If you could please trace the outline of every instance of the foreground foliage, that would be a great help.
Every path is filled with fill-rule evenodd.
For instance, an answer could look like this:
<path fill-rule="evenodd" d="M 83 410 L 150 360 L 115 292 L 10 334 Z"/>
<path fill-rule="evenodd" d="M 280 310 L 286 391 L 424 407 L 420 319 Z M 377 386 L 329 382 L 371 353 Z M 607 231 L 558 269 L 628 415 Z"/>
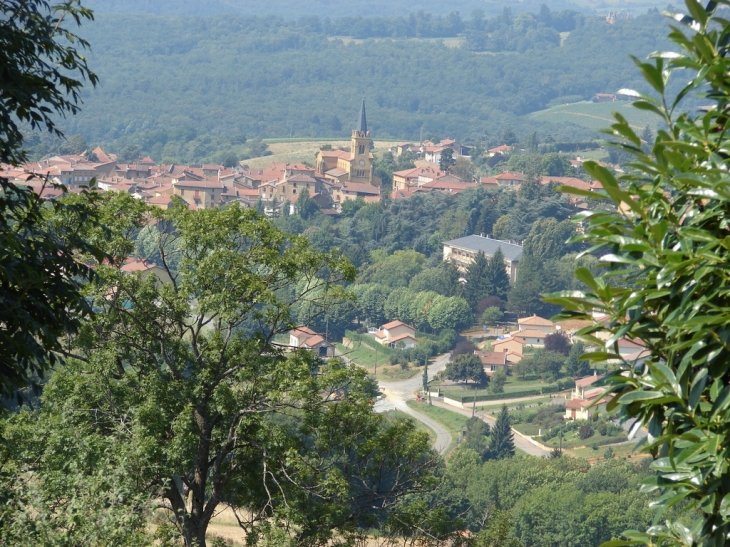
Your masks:
<path fill-rule="evenodd" d="M 661 492 L 657 507 L 683 506 L 693 523 L 690 527 L 672 520 L 641 533 L 628 534 L 633 542 L 657 545 L 726 545 L 730 539 L 730 448 L 727 442 L 730 429 L 729 341 L 730 337 L 727 263 L 730 204 L 727 125 L 730 108 L 730 65 L 726 57 L 730 40 L 730 22 L 722 16 L 729 2 L 709 2 L 706 8 L 694 0 L 686 0 L 688 15 L 674 16 L 679 25 L 669 35 L 679 48 L 679 53 L 657 53 L 649 63 L 636 62 L 657 97 L 632 92 L 638 99 L 634 106 L 657 113 L 668 128 L 657 133 L 652 149 L 648 151 L 629 125 L 619 114 L 611 132 L 634 158 L 633 172 L 617 179 L 595 163 L 585 168 L 603 183 L 605 196 L 617 206 L 616 212 L 593 212 L 582 216 L 588 226 L 580 240 L 589 243 L 611 271 L 599 279 L 583 268 L 577 272 L 589 289 L 553 300 L 567 307 L 566 316 L 590 318 L 595 312 L 609 314 L 607 350 L 587 355 L 593 362 L 614 359 L 622 364 L 606 381 L 613 398 L 608 408 L 619 411 L 624 418 L 636 418 L 634 430 L 644 424 L 650 432 L 647 448 L 655 458 L 653 466 L 658 475 L 645 483 L 644 490 Z M 623 336 L 643 340 L 651 354 L 642 365 L 626 362 L 618 355 L 617 340 Z M 694 77 L 678 96 L 669 96 L 665 89 L 672 74 L 689 70 Z M 710 108 L 698 114 L 680 112 L 682 97 L 693 94 L 701 96 Z M 588 343 L 604 346 L 594 335 L 599 326 L 582 330 L 583 337 Z"/>
<path fill-rule="evenodd" d="M 337 283 L 353 278 L 353 266 L 337 255 L 312 251 L 304 238 L 284 234 L 254 212 L 236 207 L 194 212 L 180 206 L 158 215 L 157 244 L 163 275 L 123 275 L 114 267 L 98 266 L 99 278 L 88 288 L 97 312 L 73 341 L 73 361 L 54 373 L 43 394 L 40 410 L 14 415 L 5 426 L 4 456 L 12 469 L 3 485 L 8 502 L 3 509 L 3 542 L 16 545 L 46 544 L 145 545 L 151 542 L 147 525 L 154 513 L 164 519 L 154 532 L 161 543 L 205 546 L 206 529 L 221 506 L 231 506 L 252 541 L 272 535 L 299 545 L 317 545 L 379 525 L 402 495 L 428 486 L 436 456 L 428 449 L 428 437 L 403 420 L 386 421 L 372 412 L 373 386 L 360 369 L 347 367 L 337 360 L 322 362 L 307 352 L 286 353 L 273 339 L 293 326 L 289 311 L 294 302 L 307 301 L 316 306 L 343 296 Z M 111 196 L 108 208 L 130 198 Z"/>

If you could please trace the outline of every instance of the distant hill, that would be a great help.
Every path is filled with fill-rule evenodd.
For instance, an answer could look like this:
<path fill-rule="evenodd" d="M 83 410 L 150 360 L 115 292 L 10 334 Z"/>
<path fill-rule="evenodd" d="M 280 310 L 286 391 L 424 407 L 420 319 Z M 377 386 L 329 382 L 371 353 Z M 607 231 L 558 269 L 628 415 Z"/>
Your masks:
<path fill-rule="evenodd" d="M 635 14 L 644 13 L 649 8 L 666 6 L 666 0 L 523 0 L 519 2 L 503 0 L 451 0 L 447 2 L 440 0 L 355 0 L 345 1 L 322 0 L 114 0 L 87 0 L 83 3 L 100 13 L 145 13 L 161 15 L 203 15 L 235 14 L 250 16 L 273 15 L 289 18 L 316 16 L 334 18 L 338 17 L 406 15 L 418 11 L 441 14 L 458 11 L 464 16 L 479 8 L 488 16 L 498 15 L 506 6 L 515 13 L 525 11 L 539 11 L 541 5 L 546 4 L 553 10 L 571 9 L 588 13 L 604 14 L 610 10 L 623 9 Z"/>
<path fill-rule="evenodd" d="M 93 47 L 88 61 L 101 80 L 97 88 L 84 88 L 81 114 L 60 121 L 68 135 L 82 134 L 90 144 L 101 145 L 114 154 L 129 145 L 156 159 L 180 162 L 219 161 L 230 156 L 249 157 L 260 147 L 251 139 L 276 137 L 349 138 L 363 94 L 366 98 L 369 125 L 374 139 L 417 140 L 421 135 L 455 139 L 467 143 L 480 139 L 497 145 L 508 128 L 522 138 L 534 131 L 559 143 L 594 138 L 592 117 L 527 116 L 560 102 L 578 102 L 600 92 L 614 92 L 623 86 L 644 90 L 644 82 L 628 54 L 642 57 L 662 47 L 668 20 L 658 15 L 646 15 L 610 24 L 603 18 L 542 10 L 541 14 L 506 14 L 484 21 L 420 14 L 398 19 L 358 19 L 361 40 L 334 39 L 346 30 L 341 22 L 318 18 L 294 21 L 279 18 L 231 16 L 188 17 L 103 13 L 81 30 Z M 55 153 L 55 144 L 44 134 L 34 139 L 36 155 Z M 371 38 L 396 23 L 400 38 Z M 451 22 L 464 30 L 464 37 L 447 38 Z M 559 30 L 566 21 L 574 26 L 568 31 Z"/>

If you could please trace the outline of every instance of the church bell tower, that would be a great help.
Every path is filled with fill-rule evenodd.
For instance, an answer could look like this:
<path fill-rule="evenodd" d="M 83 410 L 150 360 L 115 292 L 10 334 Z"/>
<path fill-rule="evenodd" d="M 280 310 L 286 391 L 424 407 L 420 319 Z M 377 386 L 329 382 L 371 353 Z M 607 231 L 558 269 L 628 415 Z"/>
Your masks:
<path fill-rule="evenodd" d="M 351 157 L 350 182 L 373 184 L 372 169 L 372 157 L 370 152 L 371 142 L 370 134 L 367 128 L 366 114 L 365 109 L 365 100 L 363 97 L 358 124 L 356 129 L 352 131 L 351 144 Z"/>

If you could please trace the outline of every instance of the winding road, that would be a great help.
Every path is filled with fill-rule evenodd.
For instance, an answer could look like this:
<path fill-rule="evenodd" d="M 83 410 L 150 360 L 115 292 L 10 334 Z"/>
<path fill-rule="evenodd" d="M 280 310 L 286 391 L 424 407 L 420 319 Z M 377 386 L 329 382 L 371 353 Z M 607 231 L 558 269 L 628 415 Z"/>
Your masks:
<path fill-rule="evenodd" d="M 397 382 L 379 382 L 379 386 L 385 396 L 375 404 L 375 412 L 383 412 L 393 409 L 397 409 L 410 415 L 432 429 L 436 434 L 436 438 L 433 448 L 441 454 L 446 452 L 452 441 L 452 435 L 438 423 L 426 416 L 414 410 L 407 405 L 406 401 L 415 399 L 415 393 L 422 389 L 422 379 L 419 374 L 410 379 Z M 542 457 L 549 455 L 548 451 L 544 450 L 515 434 L 514 439 L 515 446 L 527 454 Z M 443 354 L 434 363 L 429 366 L 429 373 L 430 377 L 445 369 L 450 359 L 450 354 Z M 432 401 L 432 404 L 467 416 L 472 415 L 470 410 L 464 410 L 447 405 L 438 401 Z M 477 415 L 492 425 L 496 419 L 491 416 L 478 411 Z"/>
<path fill-rule="evenodd" d="M 393 409 L 397 409 L 410 415 L 432 429 L 436 434 L 436 438 L 433 448 L 441 454 L 445 453 L 452 441 L 452 435 L 438 423 L 426 416 L 412 409 L 405 402 L 416 399 L 414 393 L 422 389 L 422 379 L 419 374 L 410 379 L 397 382 L 379 382 L 379 386 L 385 396 L 375 404 L 375 412 L 383 412 Z M 444 370 L 450 358 L 450 354 L 443 354 L 433 364 L 429 365 L 429 376 L 434 375 L 438 372 Z"/>

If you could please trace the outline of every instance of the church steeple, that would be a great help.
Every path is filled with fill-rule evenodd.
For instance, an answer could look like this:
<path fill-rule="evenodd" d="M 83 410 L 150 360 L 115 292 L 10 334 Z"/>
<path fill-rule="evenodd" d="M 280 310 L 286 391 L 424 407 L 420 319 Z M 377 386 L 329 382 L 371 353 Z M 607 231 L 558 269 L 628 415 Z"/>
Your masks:
<path fill-rule="evenodd" d="M 363 133 L 367 133 L 367 125 L 365 107 L 365 99 L 363 96 L 362 102 L 358 125 L 356 131 Z"/>
<path fill-rule="evenodd" d="M 372 156 L 370 152 L 372 143 L 367 126 L 365 107 L 365 100 L 363 96 L 358 125 L 352 132 L 351 149 L 351 154 L 348 171 L 350 181 L 360 183 L 372 184 L 373 179 L 372 174 Z"/>

